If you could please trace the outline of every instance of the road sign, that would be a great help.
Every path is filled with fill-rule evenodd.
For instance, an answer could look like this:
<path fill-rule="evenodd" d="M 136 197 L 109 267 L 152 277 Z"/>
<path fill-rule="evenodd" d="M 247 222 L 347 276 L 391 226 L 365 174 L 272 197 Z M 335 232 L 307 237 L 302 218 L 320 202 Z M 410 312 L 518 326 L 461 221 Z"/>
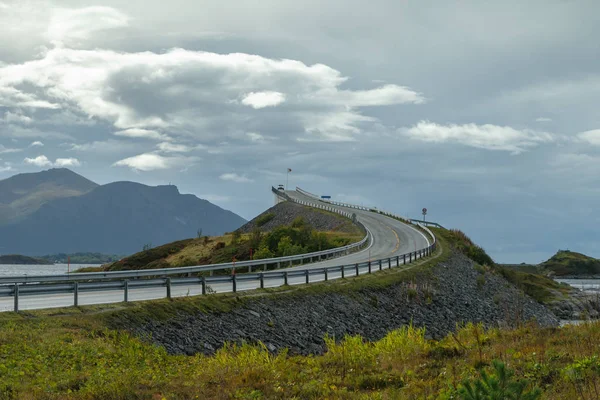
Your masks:
<path fill-rule="evenodd" d="M 331 199 L 331 196 L 329 195 L 322 195 L 321 198 L 324 199 Z"/>
<path fill-rule="evenodd" d="M 422 214 L 425 215 L 427 214 L 427 208 L 423 208 L 422 210 Z"/>

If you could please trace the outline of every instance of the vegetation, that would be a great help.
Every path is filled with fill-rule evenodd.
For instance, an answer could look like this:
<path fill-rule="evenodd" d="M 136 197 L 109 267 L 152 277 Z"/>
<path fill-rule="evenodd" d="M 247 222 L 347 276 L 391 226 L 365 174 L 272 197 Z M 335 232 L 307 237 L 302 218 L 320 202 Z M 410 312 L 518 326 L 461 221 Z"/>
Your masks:
<path fill-rule="evenodd" d="M 48 312 L 0 315 L 0 341 L 2 348 L 0 359 L 0 398 L 13 399 L 49 398 L 92 399 L 166 398 L 171 399 L 198 398 L 225 399 L 318 399 L 537 399 L 541 391 L 544 399 L 598 399 L 597 390 L 600 380 L 600 361 L 598 357 L 600 338 L 600 322 L 554 329 L 543 329 L 528 324 L 513 330 L 485 329 L 479 325 L 467 324 L 440 341 L 427 340 L 425 330 L 409 326 L 390 332 L 378 342 L 366 342 L 359 336 L 348 336 L 339 341 L 326 337 L 327 352 L 319 356 L 291 356 L 286 353 L 272 354 L 261 344 L 226 345 L 213 356 L 173 356 L 122 331 L 106 328 L 104 313 L 81 313 L 81 308 Z"/>
<path fill-rule="evenodd" d="M 75 264 L 103 264 L 116 261 L 122 258 L 124 256 L 116 255 L 112 255 L 99 253 L 85 252 L 81 252 L 77 253 L 69 253 L 71 254 L 62 253 L 47 255 L 40 257 L 44 259 L 50 260 L 56 263 L 65 263 L 69 262 Z"/>
<path fill-rule="evenodd" d="M 502 276 L 525 293 L 540 303 L 546 304 L 558 299 L 570 291 L 569 286 L 561 284 L 542 274 L 536 273 L 524 272 L 532 269 L 526 268 L 519 269 L 495 264 L 492 258 L 486 253 L 484 249 L 477 245 L 465 234 L 461 231 L 457 230 L 433 229 L 438 237 L 443 237 L 455 248 L 481 266 L 488 266 L 490 271 L 498 274 Z"/>
<path fill-rule="evenodd" d="M 234 260 L 239 261 L 268 258 L 283 255 L 291 255 L 333 248 L 346 245 L 361 240 L 363 235 L 358 228 L 352 233 L 340 232 L 319 232 L 312 229 L 300 216 L 289 225 L 276 228 L 270 232 L 264 233 L 257 228 L 251 234 L 242 234 L 238 231 L 216 237 L 201 236 L 197 238 L 178 241 L 145 250 L 99 268 L 85 268 L 86 272 L 105 270 L 111 271 L 178 267 L 219 263 L 228 263 Z"/>
<path fill-rule="evenodd" d="M 539 266 L 542 270 L 555 276 L 584 275 L 600 275 L 600 260 L 587 256 L 583 254 L 566 250 L 559 250 L 554 256 Z"/>
<path fill-rule="evenodd" d="M 35 258 L 21 255 L 4 255 L 0 257 L 0 264 L 5 264 L 28 265 L 43 265 L 54 264 L 46 259 L 39 258 Z"/>
<path fill-rule="evenodd" d="M 263 214 L 259 216 L 256 220 L 256 224 L 259 228 L 260 227 L 266 224 L 275 218 L 275 214 L 271 213 L 266 213 L 268 214 Z"/>

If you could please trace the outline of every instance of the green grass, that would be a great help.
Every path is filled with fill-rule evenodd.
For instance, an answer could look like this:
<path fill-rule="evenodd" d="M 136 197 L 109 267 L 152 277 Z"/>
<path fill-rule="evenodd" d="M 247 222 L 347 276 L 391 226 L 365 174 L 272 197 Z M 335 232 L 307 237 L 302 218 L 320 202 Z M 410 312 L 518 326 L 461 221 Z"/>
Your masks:
<path fill-rule="evenodd" d="M 548 260 L 539 266 L 546 272 L 552 273 L 557 276 L 574 275 L 600 275 L 600 260 L 587 256 L 583 254 L 566 250 L 561 250 Z"/>

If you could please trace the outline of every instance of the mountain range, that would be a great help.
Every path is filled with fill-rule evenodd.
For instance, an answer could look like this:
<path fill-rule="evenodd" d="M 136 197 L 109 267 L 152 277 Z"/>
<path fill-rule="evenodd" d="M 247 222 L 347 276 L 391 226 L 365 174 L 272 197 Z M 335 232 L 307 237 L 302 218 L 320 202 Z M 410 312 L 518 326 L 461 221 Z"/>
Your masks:
<path fill-rule="evenodd" d="M 170 185 L 152 187 L 133 182 L 117 182 L 99 185 L 65 168 L 60 168 L 35 173 L 19 174 L 0 182 L 0 252 L 33 255 L 56 253 L 95 252 L 115 254 L 127 254 L 139 251 L 145 246 L 155 246 L 182 239 L 196 236 L 200 229 L 204 235 L 219 235 L 236 229 L 246 222 L 243 218 L 208 201 L 189 194 L 180 194 L 176 186 Z"/>

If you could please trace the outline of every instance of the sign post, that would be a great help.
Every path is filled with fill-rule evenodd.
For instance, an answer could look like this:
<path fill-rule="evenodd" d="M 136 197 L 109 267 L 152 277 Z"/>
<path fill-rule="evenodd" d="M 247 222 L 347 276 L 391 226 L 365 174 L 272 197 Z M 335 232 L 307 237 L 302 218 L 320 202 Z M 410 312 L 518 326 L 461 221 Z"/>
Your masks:
<path fill-rule="evenodd" d="M 422 210 L 423 220 L 426 221 L 427 208 L 423 208 Z"/>

